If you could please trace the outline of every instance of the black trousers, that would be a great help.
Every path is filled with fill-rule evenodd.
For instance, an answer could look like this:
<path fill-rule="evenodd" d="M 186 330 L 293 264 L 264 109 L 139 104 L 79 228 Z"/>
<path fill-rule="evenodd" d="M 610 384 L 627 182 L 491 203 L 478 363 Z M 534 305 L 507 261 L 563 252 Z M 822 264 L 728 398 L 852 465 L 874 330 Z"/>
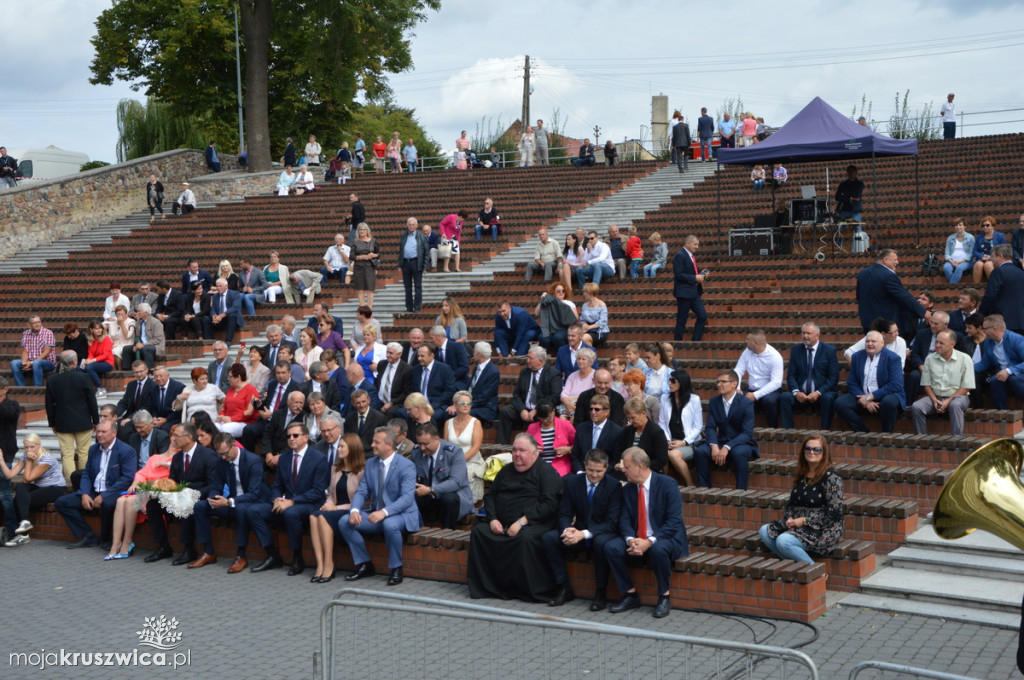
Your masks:
<path fill-rule="evenodd" d="M 401 267 L 403 278 L 403 282 L 405 290 L 405 302 L 406 310 L 411 312 L 420 310 L 422 299 L 422 270 L 418 268 L 418 259 L 402 259 Z"/>
<path fill-rule="evenodd" d="M 454 491 L 433 496 L 417 496 L 416 501 L 423 518 L 428 521 L 439 520 L 444 529 L 454 529 L 459 521 L 460 498 Z"/>

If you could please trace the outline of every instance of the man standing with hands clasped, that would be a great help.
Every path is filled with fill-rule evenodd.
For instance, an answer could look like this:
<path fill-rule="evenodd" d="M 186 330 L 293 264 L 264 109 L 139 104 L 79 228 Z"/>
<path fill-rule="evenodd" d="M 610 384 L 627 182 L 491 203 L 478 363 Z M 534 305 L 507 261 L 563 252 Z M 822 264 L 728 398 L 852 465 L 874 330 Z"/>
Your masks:
<path fill-rule="evenodd" d="M 688 235 L 684 242 L 684 248 L 679 251 L 673 259 L 674 285 L 673 293 L 677 302 L 677 313 L 674 340 L 682 341 L 690 310 L 693 309 L 696 319 L 692 336 L 692 341 L 700 341 L 708 317 L 701 297 L 706 274 L 699 271 L 695 255 L 699 247 L 699 238 L 695 235 Z"/>

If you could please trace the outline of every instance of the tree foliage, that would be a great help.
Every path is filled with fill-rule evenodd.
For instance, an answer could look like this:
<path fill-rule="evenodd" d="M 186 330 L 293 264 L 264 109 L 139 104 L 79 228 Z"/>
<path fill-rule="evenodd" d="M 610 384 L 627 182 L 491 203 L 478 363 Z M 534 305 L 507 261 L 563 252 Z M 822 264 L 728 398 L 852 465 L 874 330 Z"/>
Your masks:
<path fill-rule="evenodd" d="M 378 134 L 386 144 L 395 131 L 399 132 L 404 145 L 409 138 L 413 139 L 420 158 L 437 157 L 440 153 L 440 146 L 436 141 L 429 137 L 415 118 L 415 110 L 400 107 L 391 101 L 361 106 L 353 112 L 346 130 L 342 131 L 342 137 L 337 142 L 348 141 L 352 149 L 355 133 L 361 134 L 368 146 L 372 146 Z M 339 144 L 335 144 L 329 148 L 324 145 L 325 153 L 335 153 Z"/>
<path fill-rule="evenodd" d="M 361 91 L 371 98 L 388 95 L 387 75 L 411 68 L 410 31 L 431 10 L 439 9 L 441 0 L 294 0 L 286 5 L 264 0 L 239 0 L 242 64 L 245 74 L 246 132 L 251 170 L 263 169 L 261 159 L 279 156 L 287 136 L 301 139 L 315 133 L 325 146 L 334 145 L 348 127 L 357 108 L 355 97 Z M 235 0 L 117 0 L 97 18 L 91 84 L 110 84 L 115 80 L 127 81 L 134 89 L 167 104 L 171 115 L 182 118 L 194 116 L 201 125 L 201 137 L 221 139 L 223 148 L 233 146 L 237 121 L 234 24 Z"/>
<path fill-rule="evenodd" d="M 118 144 L 116 149 L 118 162 L 124 161 L 178 148 L 204 148 L 207 144 L 202 132 L 205 122 L 193 116 L 177 116 L 172 113 L 169 105 L 150 99 L 145 106 L 135 100 L 126 99 L 120 101 L 117 108 Z"/>

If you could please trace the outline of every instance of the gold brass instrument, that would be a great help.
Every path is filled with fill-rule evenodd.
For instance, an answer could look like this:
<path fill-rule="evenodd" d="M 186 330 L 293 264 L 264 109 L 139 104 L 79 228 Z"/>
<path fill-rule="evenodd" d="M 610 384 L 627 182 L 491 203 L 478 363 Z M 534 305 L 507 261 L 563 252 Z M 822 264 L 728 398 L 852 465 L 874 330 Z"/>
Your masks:
<path fill-rule="evenodd" d="M 990 442 L 973 452 L 957 469 L 947 481 L 933 510 L 933 526 L 937 535 L 950 540 L 963 537 L 979 528 L 993 534 L 1024 550 L 1024 487 L 1019 478 L 1024 462 L 1024 447 L 1015 439 L 1005 438 Z"/>

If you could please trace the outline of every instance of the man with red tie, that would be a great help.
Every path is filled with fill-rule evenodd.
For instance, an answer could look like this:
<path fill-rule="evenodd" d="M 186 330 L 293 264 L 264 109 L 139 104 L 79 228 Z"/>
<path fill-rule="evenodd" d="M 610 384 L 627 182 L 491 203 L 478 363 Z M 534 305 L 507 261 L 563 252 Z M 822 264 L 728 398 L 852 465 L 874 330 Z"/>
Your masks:
<path fill-rule="evenodd" d="M 707 317 L 702 298 L 703 286 L 705 275 L 700 273 L 695 256 L 699 246 L 698 236 L 688 235 L 684 242 L 684 247 L 673 258 L 674 288 L 673 293 L 677 302 L 677 313 L 674 337 L 676 341 L 682 341 L 691 308 L 696 318 L 692 336 L 693 342 L 701 340 Z"/>
<path fill-rule="evenodd" d="M 672 478 L 651 471 L 649 456 L 640 447 L 632 447 L 623 452 L 622 469 L 628 482 L 622 489 L 623 497 L 619 528 L 620 536 L 608 542 L 605 548 L 605 556 L 623 599 L 608 610 L 613 613 L 619 613 L 642 606 L 628 570 L 629 563 L 647 562 L 654 570 L 658 587 L 658 601 L 653 613 L 654 618 L 666 617 L 670 611 L 670 574 L 675 560 L 689 554 L 688 543 L 682 516 L 682 501 L 679 489 Z"/>

